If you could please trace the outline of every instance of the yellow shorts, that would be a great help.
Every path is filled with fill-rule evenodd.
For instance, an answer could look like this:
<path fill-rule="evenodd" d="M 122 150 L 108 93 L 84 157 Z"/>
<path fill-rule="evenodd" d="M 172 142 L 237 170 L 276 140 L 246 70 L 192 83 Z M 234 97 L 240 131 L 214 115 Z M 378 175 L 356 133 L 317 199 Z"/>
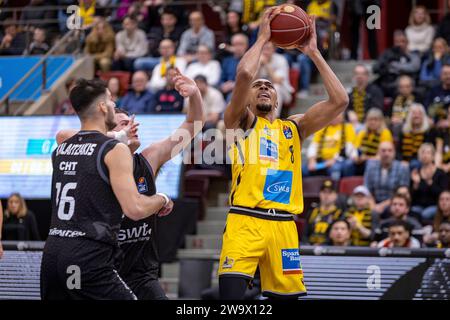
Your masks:
<path fill-rule="evenodd" d="M 219 268 L 219 276 L 241 276 L 252 280 L 258 265 L 260 270 L 262 290 L 264 296 L 288 296 L 293 295 L 300 296 L 306 294 L 306 288 L 303 281 L 303 273 L 300 260 L 298 236 L 295 221 L 275 221 L 229 212 L 225 230 Z"/>

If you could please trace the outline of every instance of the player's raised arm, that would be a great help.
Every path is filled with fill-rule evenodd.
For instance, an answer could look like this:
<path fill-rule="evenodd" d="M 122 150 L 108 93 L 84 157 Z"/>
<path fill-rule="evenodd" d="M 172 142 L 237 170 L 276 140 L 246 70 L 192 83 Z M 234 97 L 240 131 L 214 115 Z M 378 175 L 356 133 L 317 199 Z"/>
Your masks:
<path fill-rule="evenodd" d="M 280 8 L 276 7 L 272 7 L 267 9 L 266 10 L 262 18 L 257 40 L 253 46 L 249 49 L 241 59 L 238 65 L 237 69 L 235 86 L 232 92 L 231 100 L 224 113 L 224 122 L 227 129 L 238 128 L 247 129 L 253 121 L 254 117 L 253 113 L 247 109 L 247 98 L 252 81 L 259 70 L 261 53 L 264 46 L 269 40 L 271 36 L 270 23 L 275 16 L 280 12 Z"/>
<path fill-rule="evenodd" d="M 166 205 L 166 199 L 162 196 L 157 194 L 152 196 L 146 196 L 139 193 L 133 178 L 133 164 L 130 151 L 128 147 L 122 143 L 118 143 L 113 149 L 106 154 L 105 161 L 109 171 L 109 176 L 112 189 L 121 206 L 123 213 L 129 218 L 133 220 L 139 220 L 157 213 Z"/>
<path fill-rule="evenodd" d="M 195 82 L 191 79 L 181 74 L 177 68 L 177 74 L 174 78 L 175 88 L 182 96 L 189 99 L 189 106 L 185 120 L 178 129 L 165 139 L 152 144 L 150 146 L 143 150 L 142 154 L 149 162 L 154 172 L 156 173 L 160 167 L 174 156 L 180 151 L 189 145 L 190 145 L 191 141 L 202 129 L 205 121 L 205 117 L 203 107 L 203 101 L 199 90 Z"/>
<path fill-rule="evenodd" d="M 315 17 L 311 17 L 311 22 L 312 30 L 310 39 L 303 46 L 299 46 L 298 49 L 308 56 L 314 63 L 322 76 L 325 87 L 328 94 L 328 100 L 322 101 L 315 104 L 303 115 L 294 115 L 289 118 L 296 121 L 299 127 L 301 138 L 304 139 L 310 135 L 324 127 L 346 109 L 348 102 L 348 96 L 345 89 L 333 71 L 324 59 L 317 48 L 317 40 L 315 22 Z"/>

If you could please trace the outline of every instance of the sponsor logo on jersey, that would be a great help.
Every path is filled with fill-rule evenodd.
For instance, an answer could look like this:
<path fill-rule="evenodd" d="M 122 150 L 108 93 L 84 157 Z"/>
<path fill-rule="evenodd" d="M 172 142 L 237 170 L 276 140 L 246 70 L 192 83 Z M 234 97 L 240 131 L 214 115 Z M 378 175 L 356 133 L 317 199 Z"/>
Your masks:
<path fill-rule="evenodd" d="M 82 237 L 86 235 L 86 233 L 81 231 L 71 230 L 64 230 L 56 228 L 53 228 L 49 230 L 49 235 L 51 236 L 55 236 L 71 238 Z"/>
<path fill-rule="evenodd" d="M 293 135 L 291 128 L 288 126 L 284 125 L 283 128 L 283 133 L 286 139 L 292 139 Z"/>
<path fill-rule="evenodd" d="M 302 268 L 300 261 L 300 257 L 299 250 L 297 249 L 282 249 L 281 252 L 282 262 L 282 266 L 283 274 L 287 275 L 288 274 L 301 274 L 303 273 Z"/>
<path fill-rule="evenodd" d="M 76 167 L 78 163 L 79 162 L 69 162 L 61 161 L 59 165 L 59 170 L 63 172 L 64 175 L 76 175 Z"/>
<path fill-rule="evenodd" d="M 264 189 L 263 193 L 264 199 L 276 202 L 285 204 L 289 204 L 292 186 L 292 179 L 293 175 L 292 171 L 285 171 L 269 169 L 268 168 L 267 172 Z"/>
<path fill-rule="evenodd" d="M 146 223 L 144 222 L 142 225 L 134 227 L 121 229 L 119 231 L 118 237 L 118 241 L 121 243 L 125 243 L 141 241 L 146 241 L 150 240 L 150 236 L 152 231 L 151 227 Z"/>
<path fill-rule="evenodd" d="M 270 130 L 267 126 L 266 124 L 263 129 L 264 134 L 265 134 L 270 137 L 271 136 L 272 136 L 271 128 Z"/>
<path fill-rule="evenodd" d="M 231 269 L 233 267 L 234 263 L 234 259 L 230 258 L 227 256 L 226 256 L 224 261 L 222 265 L 222 269 Z"/>
<path fill-rule="evenodd" d="M 141 177 L 138 179 L 137 188 L 139 193 L 146 193 L 148 190 L 148 185 L 146 180 L 145 177 Z"/>
<path fill-rule="evenodd" d="M 260 140 L 260 150 L 259 155 L 260 153 L 260 159 L 271 161 L 278 161 L 278 145 L 271 140 L 264 138 L 266 137 L 261 137 Z"/>

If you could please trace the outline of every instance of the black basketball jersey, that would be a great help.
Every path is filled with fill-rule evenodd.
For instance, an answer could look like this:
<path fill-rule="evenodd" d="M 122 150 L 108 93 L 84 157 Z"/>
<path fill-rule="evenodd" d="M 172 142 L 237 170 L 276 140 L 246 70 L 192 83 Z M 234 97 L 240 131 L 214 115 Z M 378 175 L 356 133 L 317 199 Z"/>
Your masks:
<path fill-rule="evenodd" d="M 110 186 L 108 170 L 104 162 L 105 155 L 119 142 L 110 138 L 97 131 L 81 131 L 59 145 L 52 155 L 53 170 L 51 199 L 52 203 L 52 215 L 49 236 L 54 236 L 68 238 L 82 237 L 117 246 L 117 236 L 120 226 L 122 214 L 121 207 Z"/>
<path fill-rule="evenodd" d="M 119 265 L 119 273 L 126 282 L 147 276 L 155 276 L 150 274 L 158 264 L 158 258 L 157 249 L 155 241 L 156 219 L 156 215 L 152 215 L 144 219 L 136 221 L 134 221 L 124 216 L 121 225 L 118 238 L 122 256 L 118 261 Z M 156 194 L 156 188 L 153 170 L 148 162 L 142 154 L 136 153 L 133 158 L 134 162 L 134 178 L 137 185 L 138 192 L 145 195 L 150 196 Z"/>

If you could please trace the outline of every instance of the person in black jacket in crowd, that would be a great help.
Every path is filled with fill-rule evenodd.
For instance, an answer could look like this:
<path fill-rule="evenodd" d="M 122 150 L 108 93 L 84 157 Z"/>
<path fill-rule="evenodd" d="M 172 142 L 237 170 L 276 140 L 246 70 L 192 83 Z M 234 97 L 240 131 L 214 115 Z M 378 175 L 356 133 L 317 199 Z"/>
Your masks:
<path fill-rule="evenodd" d="M 24 198 L 18 193 L 12 193 L 7 201 L 7 206 L 4 214 L 3 229 L 1 233 L 3 241 L 4 240 L 28 241 L 33 240 L 40 240 L 40 236 L 38 231 L 38 227 L 34 213 L 28 209 Z"/>
<path fill-rule="evenodd" d="M 401 75 L 409 75 L 413 78 L 415 78 L 420 69 L 420 58 L 418 54 L 414 52 L 410 52 L 408 49 L 408 40 L 403 30 L 396 30 L 394 33 L 394 46 L 384 51 L 375 64 L 373 69 L 374 73 L 379 75 L 379 79 L 377 81 L 383 90 L 385 96 L 394 97 L 396 86 L 396 79 Z"/>

